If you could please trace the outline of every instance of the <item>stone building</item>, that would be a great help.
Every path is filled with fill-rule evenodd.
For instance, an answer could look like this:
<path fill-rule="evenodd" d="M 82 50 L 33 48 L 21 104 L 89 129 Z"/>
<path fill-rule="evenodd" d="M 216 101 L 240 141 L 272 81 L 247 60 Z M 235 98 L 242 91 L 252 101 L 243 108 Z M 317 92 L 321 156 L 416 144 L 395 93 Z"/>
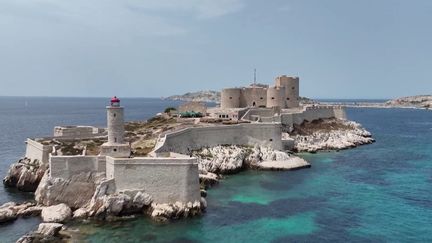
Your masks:
<path fill-rule="evenodd" d="M 299 77 L 291 77 L 284 75 L 276 78 L 275 81 L 275 85 L 270 87 L 261 85 L 252 85 L 248 87 L 236 88 L 227 88 L 222 90 L 221 95 L 221 108 L 225 109 L 230 108 L 235 108 L 258 107 L 264 108 L 279 107 L 283 109 L 286 108 L 294 108 L 299 106 Z"/>
<path fill-rule="evenodd" d="M 207 109 L 207 107 L 205 103 L 203 102 L 190 101 L 180 105 L 178 108 L 178 112 L 182 113 L 189 112 L 198 112 L 204 115 L 206 115 Z"/>

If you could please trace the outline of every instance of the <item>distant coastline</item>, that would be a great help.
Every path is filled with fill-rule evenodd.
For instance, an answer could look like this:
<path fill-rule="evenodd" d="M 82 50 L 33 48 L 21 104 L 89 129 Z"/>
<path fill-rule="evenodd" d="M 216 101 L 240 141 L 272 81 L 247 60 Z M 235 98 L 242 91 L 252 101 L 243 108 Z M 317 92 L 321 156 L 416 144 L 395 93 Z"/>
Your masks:
<path fill-rule="evenodd" d="M 315 104 L 332 105 L 348 107 L 353 108 L 397 108 L 420 109 L 432 109 L 432 95 L 418 95 L 416 96 L 410 96 L 398 98 L 390 100 L 380 100 L 372 99 L 373 102 L 369 102 L 368 100 L 340 100 L 336 99 L 332 100 L 317 100 L 304 97 L 300 97 L 300 103 L 305 104 Z M 221 95 L 219 91 L 205 91 L 189 92 L 182 95 L 173 95 L 161 99 L 168 100 L 183 101 L 187 102 L 191 101 L 200 102 L 210 102 L 219 104 Z"/>

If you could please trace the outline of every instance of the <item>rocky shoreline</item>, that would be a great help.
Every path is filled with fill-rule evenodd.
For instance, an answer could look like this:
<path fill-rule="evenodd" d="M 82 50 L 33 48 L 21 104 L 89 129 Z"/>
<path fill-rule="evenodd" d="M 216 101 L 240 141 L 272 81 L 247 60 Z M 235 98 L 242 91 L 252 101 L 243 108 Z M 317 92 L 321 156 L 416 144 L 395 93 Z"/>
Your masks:
<path fill-rule="evenodd" d="M 295 142 L 294 151 L 299 152 L 309 152 L 313 153 L 318 151 L 327 150 L 341 150 L 356 147 L 360 145 L 369 144 L 375 142 L 371 134 L 358 123 L 351 121 L 335 119 L 329 119 L 321 120 L 323 119 L 310 122 L 306 122 L 300 125 L 295 125 L 291 136 Z"/>
<path fill-rule="evenodd" d="M 187 203 L 159 204 L 153 201 L 152 197 L 144 191 L 134 190 L 115 193 L 113 181 L 106 178 L 104 173 L 80 173 L 66 180 L 57 178 L 49 178 L 49 168 L 36 161 L 25 158 L 21 159 L 11 166 L 8 174 L 3 181 L 4 185 L 8 187 L 15 187 L 22 191 L 35 191 L 35 201 L 18 204 L 11 202 L 0 206 L 0 223 L 12 222 L 20 217 L 41 217 L 42 221 L 37 230 L 29 233 L 18 240 L 18 242 L 57 242 L 66 241 L 71 237 L 67 228 L 68 223 L 95 220 L 109 221 L 141 215 L 146 215 L 158 222 L 163 222 L 200 215 L 206 210 L 207 204 L 205 197 L 209 188 L 218 184 L 225 175 L 234 174 L 247 169 L 262 170 L 292 170 L 311 167 L 309 163 L 303 159 L 287 152 L 274 150 L 268 147 L 258 146 L 222 145 L 193 151 L 192 155 L 198 158 L 198 165 L 201 190 L 201 200 Z M 340 150 L 374 142 L 371 134 L 355 122 L 333 119 L 326 119 L 295 125 L 287 136 L 294 140 L 294 152 L 316 152 L 322 150 Z"/>

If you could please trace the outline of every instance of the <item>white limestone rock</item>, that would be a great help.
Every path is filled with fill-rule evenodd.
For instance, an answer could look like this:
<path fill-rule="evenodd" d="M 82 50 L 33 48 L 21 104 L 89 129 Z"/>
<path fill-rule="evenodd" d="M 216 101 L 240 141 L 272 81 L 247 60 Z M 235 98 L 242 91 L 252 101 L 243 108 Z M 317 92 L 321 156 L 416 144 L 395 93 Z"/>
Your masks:
<path fill-rule="evenodd" d="M 204 148 L 199 151 L 194 151 L 193 155 L 199 158 L 199 170 L 202 171 L 213 172 L 211 173 L 227 174 L 234 173 L 240 171 L 243 167 L 243 163 L 248 154 L 247 150 L 237 146 L 231 145 L 233 146 L 217 146 L 209 148 Z"/>
<path fill-rule="evenodd" d="M 139 214 L 143 213 L 146 208 L 150 205 L 152 201 L 152 197 L 148 194 L 142 191 L 137 190 L 133 191 L 126 191 L 122 193 L 106 194 L 101 194 L 99 190 L 93 198 L 87 208 L 89 216 L 104 218 L 111 216 L 120 216 L 134 214 Z"/>
<path fill-rule="evenodd" d="M 45 164 L 44 166 L 40 161 L 36 160 L 32 160 L 28 158 L 24 158 L 11 165 L 9 170 L 6 176 L 3 180 L 3 184 L 7 187 L 16 187 L 19 191 L 30 192 L 34 192 L 38 186 L 47 168 Z"/>
<path fill-rule="evenodd" d="M 55 236 L 59 233 L 63 226 L 63 224 L 57 223 L 40 223 L 38 227 L 37 233 L 47 236 Z"/>
<path fill-rule="evenodd" d="M 222 173 L 220 174 L 234 173 L 244 168 L 260 169 L 267 170 L 289 170 L 310 167 L 310 164 L 301 158 L 294 156 L 282 151 L 275 150 L 269 147 L 261 146 L 254 146 L 256 147 L 231 145 L 232 146 L 218 146 L 210 148 L 205 148 L 199 151 L 195 151 L 194 154 L 198 159 L 200 172 L 200 181 L 209 183 L 218 179 L 214 173 Z"/>
<path fill-rule="evenodd" d="M 299 157 L 295 156 L 291 156 L 289 159 L 285 160 L 271 160 L 263 161 L 259 163 L 257 168 L 259 169 L 266 170 L 294 170 L 303 168 L 307 168 L 311 167 L 310 163 L 309 163 L 305 160 Z"/>
<path fill-rule="evenodd" d="M 64 180 L 60 178 L 49 178 L 48 170 L 41 181 L 35 193 L 35 199 L 39 204 L 48 206 L 63 203 L 74 209 L 84 207 L 89 203 L 93 196 L 97 187 L 106 174 L 103 173 L 94 173 L 90 172 L 86 173 L 82 173 L 72 176 L 69 180 Z"/>
<path fill-rule="evenodd" d="M 303 124 L 295 129 L 293 137 L 295 141 L 295 146 L 294 150 L 300 152 L 315 152 L 321 150 L 338 150 L 350 148 L 365 144 L 369 144 L 375 141 L 372 137 L 371 133 L 366 130 L 358 123 L 351 121 L 332 119 L 328 119 L 306 124 Z"/>
<path fill-rule="evenodd" d="M 41 211 L 41 207 L 37 206 L 35 206 L 35 203 L 31 202 L 26 202 L 19 204 L 18 204 L 14 202 L 9 202 L 0 206 L 0 223 L 2 223 L 15 220 L 19 217 L 26 216 L 35 216 L 39 215 Z"/>
<path fill-rule="evenodd" d="M 43 209 L 41 215 L 43 222 L 55 222 L 53 223 L 65 222 L 70 219 L 72 215 L 72 211 L 70 207 L 63 203 L 57 205 L 46 207 Z"/>
<path fill-rule="evenodd" d="M 217 174 L 209 172 L 201 172 L 199 175 L 199 180 L 202 187 L 207 188 L 211 187 L 219 183 L 219 181 L 220 177 Z"/>
<path fill-rule="evenodd" d="M 0 223 L 3 223 L 13 221 L 17 219 L 17 215 L 15 211 L 8 207 L 4 208 L 1 208 L 0 211 Z"/>
<path fill-rule="evenodd" d="M 76 210 L 73 213 L 73 214 L 72 218 L 75 219 L 83 219 L 87 218 L 88 214 L 88 213 L 87 209 L 83 208 L 80 208 Z"/>
<path fill-rule="evenodd" d="M 194 216 L 199 215 L 203 212 L 207 203 L 202 197 L 200 201 L 198 201 L 185 203 L 177 202 L 173 204 L 165 204 L 167 203 L 162 204 L 152 203 L 149 211 L 152 218 L 156 221 L 164 222 L 173 219 L 177 219 L 190 217 Z"/>

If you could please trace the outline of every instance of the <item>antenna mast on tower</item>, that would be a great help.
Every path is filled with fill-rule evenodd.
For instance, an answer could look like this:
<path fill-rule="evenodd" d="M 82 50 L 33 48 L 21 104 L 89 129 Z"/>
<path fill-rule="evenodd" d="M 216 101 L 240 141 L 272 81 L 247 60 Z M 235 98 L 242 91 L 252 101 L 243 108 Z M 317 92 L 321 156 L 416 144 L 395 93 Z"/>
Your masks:
<path fill-rule="evenodd" d="M 254 70 L 254 87 L 256 87 L 256 67 Z"/>

